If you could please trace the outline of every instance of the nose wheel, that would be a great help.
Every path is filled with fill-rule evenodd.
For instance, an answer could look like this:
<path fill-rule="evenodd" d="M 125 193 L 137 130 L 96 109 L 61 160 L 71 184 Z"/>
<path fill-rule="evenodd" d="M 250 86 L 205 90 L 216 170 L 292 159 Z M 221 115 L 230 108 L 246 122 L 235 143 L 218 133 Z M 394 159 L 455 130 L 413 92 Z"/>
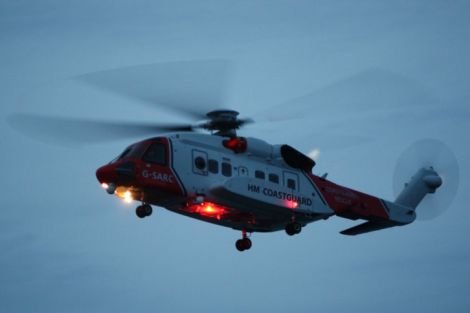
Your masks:
<path fill-rule="evenodd" d="M 243 230 L 242 233 L 242 239 L 238 239 L 235 244 L 237 250 L 241 252 L 247 250 L 248 250 L 251 248 L 252 244 L 251 240 L 248 238 L 245 230 Z"/>
<path fill-rule="evenodd" d="M 300 223 L 296 222 L 292 222 L 292 223 L 287 224 L 285 228 L 286 233 L 290 236 L 297 234 L 298 234 L 301 232 L 302 226 Z"/>
<path fill-rule="evenodd" d="M 143 205 L 139 205 L 136 209 L 136 215 L 140 218 L 144 218 L 151 215 L 153 211 L 151 205 L 147 204 L 141 204 Z"/>

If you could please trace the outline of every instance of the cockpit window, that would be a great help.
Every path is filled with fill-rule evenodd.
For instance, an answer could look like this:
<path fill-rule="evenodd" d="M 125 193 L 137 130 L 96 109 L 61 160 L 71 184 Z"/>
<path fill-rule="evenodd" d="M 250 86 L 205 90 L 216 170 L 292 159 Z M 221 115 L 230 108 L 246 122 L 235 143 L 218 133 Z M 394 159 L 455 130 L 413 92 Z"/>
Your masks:
<path fill-rule="evenodd" d="M 133 146 L 130 146 L 128 147 L 117 157 L 113 159 L 110 163 L 114 163 L 129 155 L 131 151 L 133 148 Z"/>
<path fill-rule="evenodd" d="M 154 143 L 150 145 L 150 146 L 144 154 L 142 159 L 146 161 L 146 162 L 153 163 L 161 165 L 165 165 L 166 163 L 166 152 L 165 145 L 161 143 Z"/>
<path fill-rule="evenodd" d="M 126 150 L 122 153 L 121 154 L 118 158 L 119 159 L 121 159 L 127 156 L 131 152 L 132 148 L 133 147 L 127 147 L 129 148 L 125 149 Z"/>

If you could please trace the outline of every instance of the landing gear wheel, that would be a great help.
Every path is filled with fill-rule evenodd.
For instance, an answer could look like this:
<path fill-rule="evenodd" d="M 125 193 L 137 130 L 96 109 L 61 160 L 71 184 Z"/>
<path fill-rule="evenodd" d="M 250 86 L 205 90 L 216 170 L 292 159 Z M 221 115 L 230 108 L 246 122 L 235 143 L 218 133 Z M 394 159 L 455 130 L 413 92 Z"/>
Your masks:
<path fill-rule="evenodd" d="M 136 208 L 136 214 L 139 218 L 143 218 L 147 216 L 143 206 L 141 205 Z"/>
<path fill-rule="evenodd" d="M 251 248 L 252 244 L 251 240 L 249 238 L 246 238 L 242 239 L 242 240 L 244 247 L 245 250 L 249 250 Z"/>
<path fill-rule="evenodd" d="M 142 205 L 144 213 L 145 213 L 145 216 L 149 216 L 152 215 L 153 210 L 151 205 L 147 204 L 143 204 L 145 205 Z"/>
<path fill-rule="evenodd" d="M 236 245 L 237 250 L 240 251 L 248 250 L 251 248 L 252 244 L 251 240 L 248 238 L 245 238 L 237 240 L 235 245 Z"/>
<path fill-rule="evenodd" d="M 151 215 L 153 211 L 152 206 L 148 204 L 144 204 L 139 206 L 136 208 L 136 214 L 139 218 L 143 218 Z"/>
<path fill-rule="evenodd" d="M 236 241 L 235 245 L 237 250 L 240 251 L 240 252 L 245 250 L 244 246 L 243 239 L 240 239 Z"/>
<path fill-rule="evenodd" d="M 302 226 L 301 224 L 297 222 L 293 222 L 286 225 L 285 229 L 286 233 L 290 236 L 297 234 L 301 232 Z"/>

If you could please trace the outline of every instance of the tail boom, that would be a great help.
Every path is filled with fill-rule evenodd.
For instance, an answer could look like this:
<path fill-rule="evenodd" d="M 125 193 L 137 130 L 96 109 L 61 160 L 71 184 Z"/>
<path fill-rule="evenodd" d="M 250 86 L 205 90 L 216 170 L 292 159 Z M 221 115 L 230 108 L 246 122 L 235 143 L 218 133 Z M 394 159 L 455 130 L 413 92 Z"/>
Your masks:
<path fill-rule="evenodd" d="M 405 225 L 414 221 L 416 217 L 414 210 L 406 206 L 381 199 L 377 197 L 347 188 L 333 183 L 327 180 L 312 175 L 312 179 L 319 188 L 328 206 L 334 211 L 337 216 L 353 220 L 362 219 L 368 221 L 364 223 L 343 231 L 341 233 L 347 235 L 355 235 L 391 227 Z"/>
<path fill-rule="evenodd" d="M 404 189 L 393 203 L 385 200 L 381 200 L 382 205 L 385 207 L 388 214 L 388 219 L 370 219 L 363 223 L 342 231 L 339 233 L 346 235 L 356 235 L 392 227 L 397 226 L 402 226 L 413 222 L 416 218 L 415 209 L 428 193 L 434 193 L 442 184 L 442 180 L 441 178 L 432 167 L 419 169 L 406 185 Z"/>

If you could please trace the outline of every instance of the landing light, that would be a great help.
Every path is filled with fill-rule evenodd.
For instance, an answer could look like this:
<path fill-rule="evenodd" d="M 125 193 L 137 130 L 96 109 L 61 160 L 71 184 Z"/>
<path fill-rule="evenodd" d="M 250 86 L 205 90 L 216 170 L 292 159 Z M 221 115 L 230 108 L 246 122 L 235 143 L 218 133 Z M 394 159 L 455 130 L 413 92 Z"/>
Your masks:
<path fill-rule="evenodd" d="M 131 190 L 121 186 L 117 188 L 116 189 L 115 194 L 125 202 L 127 203 L 131 203 L 134 200 L 133 197 Z"/>
<path fill-rule="evenodd" d="M 124 202 L 129 203 L 131 203 L 133 200 L 131 192 L 128 190 L 124 193 L 123 198 Z"/>
<path fill-rule="evenodd" d="M 103 182 L 102 184 L 101 182 L 101 187 L 106 190 L 107 193 L 110 194 L 114 194 L 116 190 L 116 185 L 113 183 L 109 183 Z"/>

